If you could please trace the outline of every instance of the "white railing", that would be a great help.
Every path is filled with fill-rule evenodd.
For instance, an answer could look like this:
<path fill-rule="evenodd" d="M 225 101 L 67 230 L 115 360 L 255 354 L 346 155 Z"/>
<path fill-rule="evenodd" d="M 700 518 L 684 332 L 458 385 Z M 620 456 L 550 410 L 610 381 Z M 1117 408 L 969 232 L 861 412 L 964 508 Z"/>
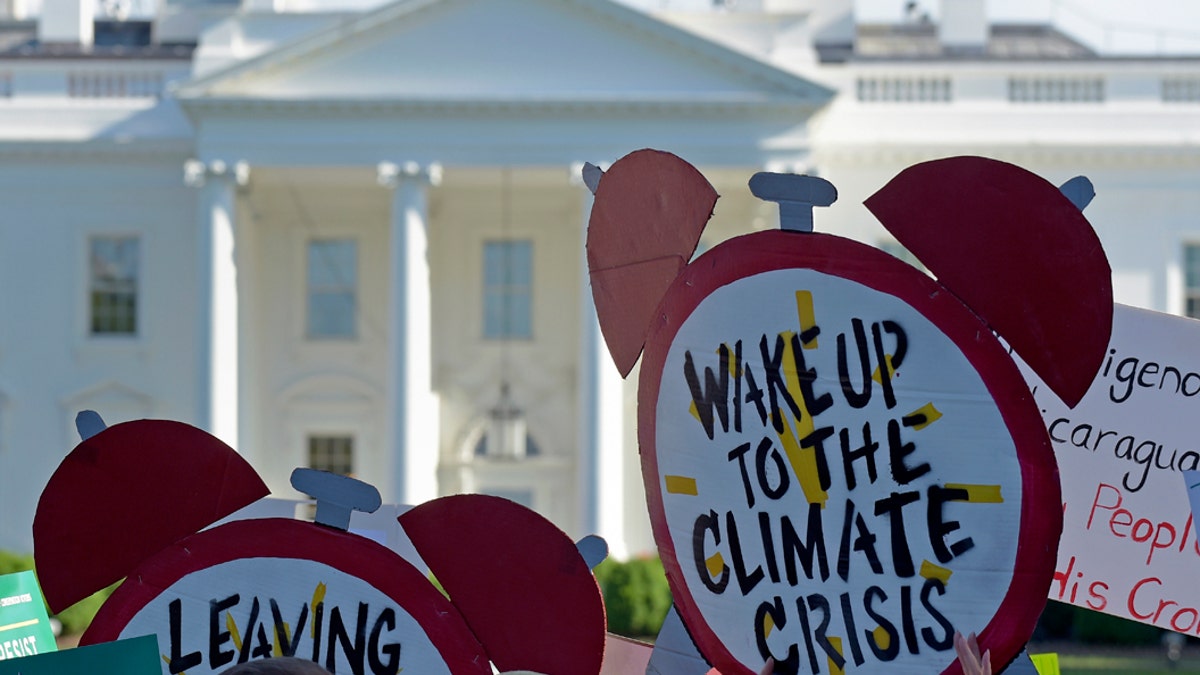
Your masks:
<path fill-rule="evenodd" d="M 162 95 L 163 88 L 163 74 L 158 72 L 134 71 L 74 71 L 67 74 L 67 95 L 72 98 L 156 98 Z"/>
<path fill-rule="evenodd" d="M 950 102 L 953 98 L 952 81 L 946 77 L 859 77 L 856 82 L 856 94 L 859 102 L 940 103 Z"/>
<path fill-rule="evenodd" d="M 1102 103 L 1105 99 L 1105 82 L 1102 76 L 1084 76 L 1082 77 L 1010 77 L 1008 81 L 1008 101 L 1015 103 Z"/>
<path fill-rule="evenodd" d="M 1200 103 L 1200 77 L 1194 76 L 1190 77 L 1171 77 L 1163 78 L 1161 82 L 1161 101 L 1168 103 Z"/>

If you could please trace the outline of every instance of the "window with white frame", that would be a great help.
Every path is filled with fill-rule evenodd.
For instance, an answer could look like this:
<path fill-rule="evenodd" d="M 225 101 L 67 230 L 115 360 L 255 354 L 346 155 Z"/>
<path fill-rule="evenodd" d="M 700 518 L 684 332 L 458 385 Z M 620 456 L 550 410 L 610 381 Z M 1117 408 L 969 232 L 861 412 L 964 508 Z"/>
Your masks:
<path fill-rule="evenodd" d="M 306 336 L 311 339 L 354 339 L 357 335 L 358 267 L 358 248 L 356 240 L 348 238 L 315 239 L 308 242 L 306 275 L 307 287 Z"/>
<path fill-rule="evenodd" d="M 349 476 L 354 474 L 354 437 L 350 435 L 314 435 L 307 436 L 307 463 L 310 468 L 331 472 L 337 474 Z"/>
<path fill-rule="evenodd" d="M 1189 243 L 1184 245 L 1185 306 L 1184 311 L 1186 316 L 1193 318 L 1200 318 L 1200 243 Z"/>
<path fill-rule="evenodd" d="M 484 339 L 527 339 L 532 337 L 532 259 L 533 245 L 531 240 L 485 241 L 483 261 L 484 270 L 483 335 Z"/>
<path fill-rule="evenodd" d="M 93 335 L 133 336 L 137 334 L 140 254 L 140 239 L 136 236 L 92 236 L 88 242 L 89 268 L 89 332 Z"/>

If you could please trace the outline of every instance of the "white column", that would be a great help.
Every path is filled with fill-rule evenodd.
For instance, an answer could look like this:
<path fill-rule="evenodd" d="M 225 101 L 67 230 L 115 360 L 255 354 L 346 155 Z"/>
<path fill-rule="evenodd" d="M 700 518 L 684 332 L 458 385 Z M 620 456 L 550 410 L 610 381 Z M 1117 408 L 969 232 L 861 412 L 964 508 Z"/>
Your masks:
<path fill-rule="evenodd" d="M 248 167 L 244 161 L 229 165 L 220 160 L 205 162 L 190 159 L 185 165 L 185 183 L 200 188 L 198 204 L 198 238 L 200 313 L 198 344 L 200 389 L 198 423 L 232 447 L 238 448 L 239 377 L 238 372 L 238 289 L 235 251 L 236 237 L 235 199 L 237 188 L 248 183 Z"/>
<path fill-rule="evenodd" d="M 625 532 L 626 493 L 624 485 L 624 464 L 627 452 L 635 460 L 636 448 L 624 448 L 624 428 L 625 422 L 623 380 L 612 359 L 602 336 L 592 295 L 585 247 L 580 245 L 581 264 L 580 302 L 581 312 L 578 391 L 579 407 L 579 501 L 583 534 L 597 534 L 607 540 L 611 557 L 622 559 L 628 554 Z M 582 206 L 582 241 L 586 243 L 586 233 L 593 201 L 592 195 L 581 182 L 581 164 L 571 167 L 572 181 L 580 187 Z"/>
<path fill-rule="evenodd" d="M 409 162 L 399 165 L 384 161 L 378 165 L 378 183 L 392 190 L 390 247 L 389 396 L 389 449 L 393 468 L 392 501 L 401 504 L 417 504 L 437 497 L 437 469 L 439 457 L 439 402 L 433 390 L 431 362 L 432 358 L 431 287 L 427 240 L 428 214 L 426 190 L 440 182 L 440 165 Z"/>

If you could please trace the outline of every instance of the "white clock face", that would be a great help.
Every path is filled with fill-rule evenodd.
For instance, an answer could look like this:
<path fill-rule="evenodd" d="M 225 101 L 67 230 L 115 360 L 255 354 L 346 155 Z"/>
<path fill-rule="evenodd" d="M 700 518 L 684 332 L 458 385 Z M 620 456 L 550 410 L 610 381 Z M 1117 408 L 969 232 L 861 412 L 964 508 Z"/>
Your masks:
<path fill-rule="evenodd" d="M 946 335 L 905 301 L 850 280 L 808 269 L 781 269 L 746 276 L 710 292 L 681 325 L 666 355 L 655 407 L 654 452 L 661 509 L 675 560 L 695 610 L 735 660 L 756 671 L 767 655 L 794 661 L 799 672 L 827 672 L 842 659 L 847 672 L 938 673 L 953 660 L 952 633 L 982 630 L 1004 601 L 1013 579 L 1022 509 L 1022 471 L 1013 437 L 977 370 Z"/>
<path fill-rule="evenodd" d="M 141 608 L 121 631 L 120 638 L 156 633 L 163 658 L 163 674 L 182 673 L 197 675 L 219 672 L 239 662 L 273 656 L 290 655 L 316 662 L 336 673 L 363 673 L 373 675 L 395 675 L 399 672 L 448 675 L 451 671 L 416 620 L 385 595 L 366 582 L 327 565 L 303 559 L 277 558 L 243 558 L 226 562 L 184 575 Z"/>

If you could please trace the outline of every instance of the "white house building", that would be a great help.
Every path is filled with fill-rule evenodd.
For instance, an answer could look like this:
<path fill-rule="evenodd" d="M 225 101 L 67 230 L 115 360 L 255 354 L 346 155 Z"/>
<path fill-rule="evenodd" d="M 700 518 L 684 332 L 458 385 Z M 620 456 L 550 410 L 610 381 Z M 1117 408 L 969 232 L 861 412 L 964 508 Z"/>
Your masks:
<path fill-rule="evenodd" d="M 1200 313 L 1200 60 L 1173 57 L 1105 58 L 1050 26 L 988 25 L 983 0 L 946 0 L 939 24 L 856 25 L 850 0 L 744 0 L 734 7 L 660 8 L 651 14 L 610 0 L 403 0 L 349 3 L 317 0 L 163 0 L 142 18 L 121 18 L 121 4 L 94 8 L 88 0 L 8 1 L 0 28 L 0 451 L 0 548 L 28 550 L 36 498 L 56 464 L 78 441 L 72 420 L 80 409 L 97 409 L 109 423 L 144 417 L 171 418 L 206 427 L 238 449 L 282 496 L 292 467 L 310 465 L 355 475 L 378 486 L 386 501 L 416 502 L 459 491 L 491 492 L 533 506 L 575 537 L 598 531 L 619 557 L 652 549 L 634 439 L 635 378 L 621 382 L 599 337 L 582 254 L 591 196 L 578 178 L 582 162 L 606 163 L 642 146 L 667 149 L 698 165 L 722 196 L 702 247 L 751 229 L 774 227 L 774 207 L 750 197 L 745 181 L 762 169 L 817 172 L 839 186 L 840 202 L 817 214 L 817 229 L 895 247 L 860 202 L 909 163 L 950 154 L 984 154 L 1021 164 L 1059 183 L 1083 172 L 1099 192 L 1087 213 L 1110 251 L 1119 301 L 1165 311 Z"/>

